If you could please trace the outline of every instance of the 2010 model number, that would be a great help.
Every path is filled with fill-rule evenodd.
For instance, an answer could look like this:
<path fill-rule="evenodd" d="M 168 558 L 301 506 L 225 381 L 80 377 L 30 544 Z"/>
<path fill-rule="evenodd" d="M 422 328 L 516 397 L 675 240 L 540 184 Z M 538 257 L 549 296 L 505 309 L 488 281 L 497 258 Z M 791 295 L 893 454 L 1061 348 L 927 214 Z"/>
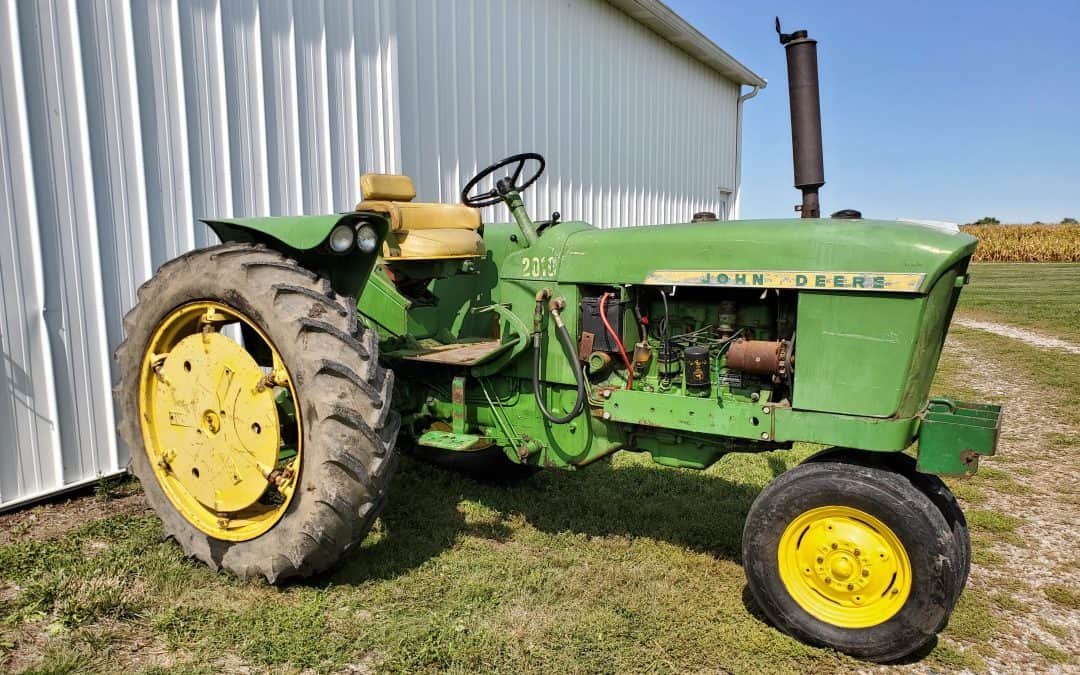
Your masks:
<path fill-rule="evenodd" d="M 557 258 L 553 256 L 545 256 L 543 257 L 524 257 L 522 260 L 522 274 L 526 277 L 554 277 L 557 269 Z"/>

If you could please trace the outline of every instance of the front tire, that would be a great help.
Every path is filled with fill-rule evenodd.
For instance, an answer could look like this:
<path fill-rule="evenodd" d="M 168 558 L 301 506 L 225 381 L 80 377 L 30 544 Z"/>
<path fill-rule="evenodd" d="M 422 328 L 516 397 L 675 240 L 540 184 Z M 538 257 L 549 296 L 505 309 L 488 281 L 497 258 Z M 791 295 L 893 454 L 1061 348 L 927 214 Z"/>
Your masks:
<path fill-rule="evenodd" d="M 945 624 L 959 594 L 959 576 L 952 567 L 956 558 L 953 531 L 939 507 L 907 478 L 884 468 L 837 462 L 808 462 L 780 476 L 757 497 L 748 515 L 743 534 L 743 563 L 752 595 L 768 619 L 781 630 L 805 642 L 830 647 L 863 659 L 881 662 L 894 661 L 926 647 Z"/>
<path fill-rule="evenodd" d="M 163 265 L 139 291 L 139 302 L 123 320 L 127 336 L 116 352 L 122 379 L 117 389 L 121 435 L 131 451 L 131 470 L 142 483 L 147 500 L 161 518 L 165 530 L 190 556 L 243 578 L 262 577 L 273 583 L 324 571 L 365 536 L 385 501 L 387 485 L 397 460 L 395 442 L 401 418 L 390 408 L 394 374 L 379 365 L 377 336 L 358 325 L 355 303 L 334 293 L 328 282 L 278 252 L 246 244 L 228 244 L 188 253 Z M 248 350 L 234 341 L 223 327 L 240 323 Z M 256 335 L 262 344 L 250 344 Z"/>

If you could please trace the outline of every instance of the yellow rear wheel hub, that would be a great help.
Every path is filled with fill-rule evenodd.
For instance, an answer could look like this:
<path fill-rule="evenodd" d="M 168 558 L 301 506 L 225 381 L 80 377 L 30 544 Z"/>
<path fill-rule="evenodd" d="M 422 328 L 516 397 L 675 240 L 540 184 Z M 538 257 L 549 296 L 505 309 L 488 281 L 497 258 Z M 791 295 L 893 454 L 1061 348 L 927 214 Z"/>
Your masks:
<path fill-rule="evenodd" d="M 168 499 L 184 518 L 198 529 L 218 539 L 240 541 L 260 536 L 278 522 L 290 503 L 300 466 L 302 430 L 297 412 L 294 455 L 283 461 L 282 422 L 275 397 L 284 390 L 292 396 L 291 379 L 277 350 L 257 326 L 244 314 L 217 302 L 189 303 L 168 314 L 153 334 L 143 360 L 140 384 L 140 411 L 144 443 L 154 474 Z M 260 365 L 241 344 L 220 331 L 229 324 L 244 324 L 255 332 L 269 349 L 273 363 Z"/>
<path fill-rule="evenodd" d="M 778 553 L 780 577 L 790 595 L 804 610 L 821 621 L 844 628 L 866 628 L 884 623 L 900 610 L 910 595 L 912 579 L 911 565 L 903 544 L 891 529 L 875 517 L 858 509 L 845 506 L 823 506 L 806 511 L 790 523 L 781 536 Z"/>

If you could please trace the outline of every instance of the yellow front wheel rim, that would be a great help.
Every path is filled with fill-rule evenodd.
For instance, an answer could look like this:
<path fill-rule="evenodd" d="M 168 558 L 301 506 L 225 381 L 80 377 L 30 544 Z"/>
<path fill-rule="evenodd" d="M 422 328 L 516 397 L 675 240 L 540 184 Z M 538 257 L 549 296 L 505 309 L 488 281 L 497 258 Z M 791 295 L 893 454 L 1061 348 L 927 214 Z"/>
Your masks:
<path fill-rule="evenodd" d="M 823 506 L 803 512 L 788 525 L 780 539 L 778 557 L 780 577 L 789 594 L 804 610 L 821 621 L 844 628 L 867 628 L 884 623 L 900 610 L 910 595 L 912 580 L 911 566 L 905 547 L 893 531 L 880 520 L 861 510 L 845 506 Z"/>
<path fill-rule="evenodd" d="M 157 327 L 144 354 L 140 379 L 140 418 L 146 452 L 156 479 L 170 502 L 189 523 L 214 538 L 231 541 L 249 540 L 266 532 L 280 520 L 291 502 L 300 469 L 302 428 L 291 377 L 278 351 L 259 327 L 243 313 L 217 302 L 203 301 L 186 304 L 170 312 Z M 238 342 L 221 331 L 228 325 L 244 325 L 265 344 L 270 357 L 261 364 Z M 278 411 L 281 400 L 295 415 L 295 422 Z"/>

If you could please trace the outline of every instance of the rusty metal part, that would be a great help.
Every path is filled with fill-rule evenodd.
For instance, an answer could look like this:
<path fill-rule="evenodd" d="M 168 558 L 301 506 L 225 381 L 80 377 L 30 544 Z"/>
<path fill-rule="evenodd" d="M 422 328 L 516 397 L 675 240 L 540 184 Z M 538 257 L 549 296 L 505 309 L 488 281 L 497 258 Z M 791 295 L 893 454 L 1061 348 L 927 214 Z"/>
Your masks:
<path fill-rule="evenodd" d="M 590 356 L 593 352 L 593 348 L 595 339 L 595 334 L 587 331 L 583 331 L 579 343 L 578 356 L 580 361 L 585 362 L 589 361 Z"/>
<path fill-rule="evenodd" d="M 795 187 L 803 193 L 802 205 L 798 208 L 802 218 L 818 218 L 820 214 L 819 199 L 819 189 L 825 184 L 823 160 L 817 53 L 817 42 L 808 36 L 807 30 L 798 30 L 789 34 L 781 32 L 780 23 L 777 17 L 776 28 L 781 43 L 785 48 L 787 62 Z"/>
<path fill-rule="evenodd" d="M 739 339 L 733 342 L 727 352 L 727 368 L 754 374 L 773 376 L 775 380 L 787 374 L 790 365 L 788 359 L 789 349 L 789 343 L 785 341 L 768 341 L 746 340 Z"/>
<path fill-rule="evenodd" d="M 612 362 L 612 358 L 610 354 L 606 352 L 597 351 L 593 351 L 589 356 L 587 360 L 589 367 L 589 371 L 591 375 L 600 376 L 606 374 L 610 369 Z M 607 395 L 610 396 L 610 391 Z"/>

